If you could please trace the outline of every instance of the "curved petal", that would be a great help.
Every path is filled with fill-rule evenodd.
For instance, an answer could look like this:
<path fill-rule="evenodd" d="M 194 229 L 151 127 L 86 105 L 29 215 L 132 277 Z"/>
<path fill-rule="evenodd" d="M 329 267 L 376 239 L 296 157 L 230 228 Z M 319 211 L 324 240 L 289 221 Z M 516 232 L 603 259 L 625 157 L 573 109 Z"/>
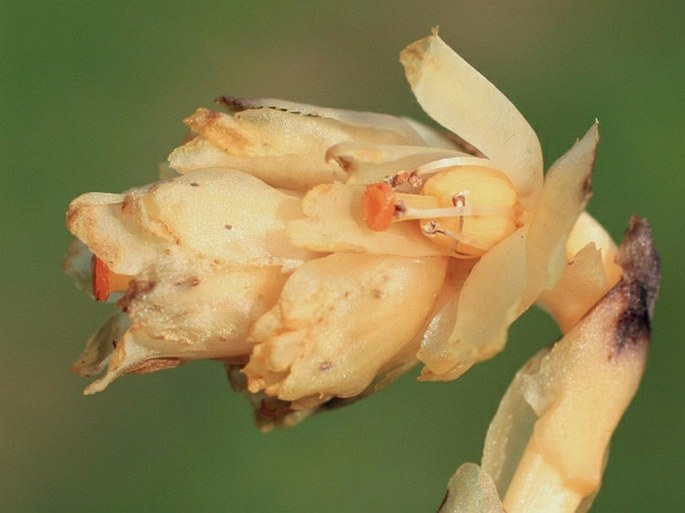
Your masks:
<path fill-rule="evenodd" d="M 526 282 L 526 265 L 525 242 L 528 226 L 518 230 L 503 240 L 481 258 L 465 281 L 458 302 L 456 320 L 449 338 L 440 353 L 422 356 L 426 368 L 422 375 L 425 379 L 440 380 L 445 376 L 458 377 L 463 371 L 453 372 L 457 369 L 467 369 L 475 363 L 490 358 L 502 350 L 506 341 L 508 325 L 516 318 L 518 305 Z"/>
<path fill-rule="evenodd" d="M 96 255 L 103 260 L 112 271 L 125 275 L 135 275 L 154 262 L 158 255 L 169 249 L 170 243 L 153 236 L 143 228 L 135 216 L 131 216 L 126 204 L 124 195 L 104 193 L 85 193 L 71 202 L 67 214 L 67 226 L 71 233 L 86 245 Z"/>
<path fill-rule="evenodd" d="M 561 277 L 552 290 L 545 290 L 536 301 L 538 305 L 553 316 L 563 333 L 572 328 L 599 300 L 607 291 L 617 283 L 621 275 L 621 268 L 615 261 L 617 250 L 615 243 L 601 225 L 584 211 L 579 217 L 572 229 L 566 244 L 566 266 Z"/>
<path fill-rule="evenodd" d="M 587 202 L 590 192 L 589 187 L 597 141 L 596 125 L 553 166 L 548 175 L 539 205 L 529 223 L 499 243 L 475 265 L 462 290 L 454 329 L 441 358 L 425 359 L 427 374 L 436 379 L 455 368 L 468 366 L 496 355 L 505 345 L 509 325 L 536 300 L 545 288 L 555 284 L 565 265 L 565 245 L 568 235 Z"/>
<path fill-rule="evenodd" d="M 433 172 L 445 167 L 450 167 L 462 165 L 470 165 L 492 167 L 494 163 L 487 159 L 476 157 L 453 149 L 432 148 L 421 146 L 397 145 L 372 145 L 347 142 L 338 144 L 330 148 L 327 153 L 327 159 L 335 160 L 346 171 L 348 178 L 346 183 L 367 184 L 381 181 L 402 171 L 410 172 L 430 167 Z"/>
<path fill-rule="evenodd" d="M 307 117 L 321 118 L 333 120 L 355 127 L 364 127 L 393 132 L 406 140 L 408 144 L 416 144 L 422 141 L 422 137 L 416 130 L 413 124 L 402 118 L 386 114 L 371 112 L 365 112 L 341 109 L 336 109 L 272 98 L 243 98 L 221 97 L 218 102 L 227 106 L 232 110 L 240 112 L 244 110 L 261 109 L 270 109 Z"/>
<path fill-rule="evenodd" d="M 567 265 L 561 278 L 553 289 L 544 291 L 535 303 L 554 318 L 563 333 L 569 331 L 597 302 L 610 288 L 603 266 L 601 251 L 597 249 L 593 243 L 589 243 L 586 247 L 580 250 Z"/>
<path fill-rule="evenodd" d="M 168 159 L 171 167 L 182 174 L 206 168 L 224 168 L 228 170 L 238 170 L 252 175 L 275 187 L 302 191 L 319 184 L 345 180 L 345 174 L 337 163 L 324 161 L 323 154 L 287 154 L 255 156 L 229 155 L 207 140 L 197 137 L 184 145 L 177 148 L 169 155 Z"/>
<path fill-rule="evenodd" d="M 510 101 L 485 78 L 458 55 L 435 34 L 416 42 L 404 49 L 400 56 L 407 78 L 420 105 L 433 119 L 470 143 L 498 164 L 498 168 L 505 172 L 517 190 L 523 207 L 530 209 L 536 205 L 542 187 L 543 169 L 541 148 L 534 131 Z"/>
<path fill-rule="evenodd" d="M 260 108 L 241 111 L 232 116 L 201 108 L 184 121 L 190 128 L 229 156 L 230 166 L 256 175 L 274 187 L 294 187 L 300 190 L 313 185 L 344 179 L 341 168 L 334 162 L 326 162 L 325 155 L 328 148 L 340 142 L 351 141 L 379 144 L 419 144 L 421 140 L 411 127 L 398 118 L 386 117 L 396 120 L 408 128 L 414 136 L 410 137 L 386 128 L 382 123 L 378 127 L 372 123 L 355 125 L 336 119 L 311 115 L 306 115 L 268 108 Z M 172 162 L 180 160 L 172 154 Z"/>
<path fill-rule="evenodd" d="M 569 235 L 566 245 L 566 259 L 570 260 L 590 242 L 594 243 L 596 248 L 601 251 L 602 264 L 608 281 L 609 287 L 613 286 L 620 278 L 622 274 L 622 270 L 620 266 L 616 261 L 617 249 L 616 243 L 602 225 L 591 216 L 588 212 L 585 211 L 580 214 Z"/>
<path fill-rule="evenodd" d="M 285 222 L 301 216 L 301 199 L 272 188 L 260 180 L 242 172 L 223 169 L 203 169 L 195 172 L 130 191 L 126 195 L 95 193 L 84 194 L 71 203 L 67 216 L 67 224 L 72 233 L 82 241 L 116 273 L 134 276 L 155 262 L 159 255 L 182 251 L 219 262 L 249 265 L 280 265 L 287 269 L 295 267 L 315 255 L 308 251 L 290 245 L 285 233 Z"/>
<path fill-rule="evenodd" d="M 226 168 L 240 170 L 240 166 L 234 166 L 235 158 L 229 155 L 207 140 L 199 136 L 193 138 L 187 142 L 173 150 L 167 159 L 171 168 L 182 175 L 199 169 L 212 168 Z"/>
<path fill-rule="evenodd" d="M 563 272 L 566 261 L 566 246 L 568 237 L 578 218 L 584 210 L 591 195 L 591 182 L 599 139 L 598 126 L 596 122 L 576 144 L 553 164 L 546 175 L 543 197 L 530 222 L 526 251 L 528 255 L 527 288 L 520 309 L 525 310 L 531 305 L 543 290 L 553 288 Z"/>
<path fill-rule="evenodd" d="M 431 362 L 431 368 L 436 368 L 442 372 L 437 376 L 426 366 L 422 371 L 419 380 L 426 381 L 456 379 L 470 368 L 471 364 L 467 361 L 464 366 L 449 367 L 439 367 L 437 362 L 444 361 L 451 361 L 449 340 L 455 325 L 460 295 L 465 282 L 475 263 L 475 259 L 456 260 L 451 258 L 449 262 L 446 277 L 441 292 L 436 301 L 435 313 L 422 337 L 421 345 L 416 357 L 423 362 Z"/>

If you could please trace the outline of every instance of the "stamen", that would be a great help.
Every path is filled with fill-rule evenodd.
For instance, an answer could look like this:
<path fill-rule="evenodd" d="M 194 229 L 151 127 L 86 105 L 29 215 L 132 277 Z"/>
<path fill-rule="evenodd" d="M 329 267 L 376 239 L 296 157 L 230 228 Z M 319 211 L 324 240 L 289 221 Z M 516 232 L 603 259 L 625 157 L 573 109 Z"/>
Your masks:
<path fill-rule="evenodd" d="M 105 262 L 95 255 L 93 255 L 91 261 L 92 291 L 93 295 L 97 301 L 105 302 L 112 293 L 126 290 L 130 281 L 133 279 L 133 276 L 123 275 L 115 273 L 108 268 Z"/>
<path fill-rule="evenodd" d="M 437 235 L 441 235 L 449 238 L 453 240 L 484 252 L 488 251 L 492 245 L 491 241 L 485 242 L 469 236 L 462 233 L 458 233 L 442 228 L 437 221 L 433 220 L 420 225 L 421 230 L 427 237 L 433 237 Z M 460 251 L 457 245 L 453 250 L 453 254 L 459 258 L 475 258 L 477 255 Z"/>
<path fill-rule="evenodd" d="M 464 167 L 477 167 L 492 168 L 494 164 L 491 160 L 484 157 L 479 157 L 463 155 L 438 159 L 423 165 L 419 166 L 412 170 L 402 170 L 393 175 L 388 176 L 383 180 L 394 188 L 407 184 L 417 189 L 423 185 L 425 177 L 436 174 L 449 168 Z"/>
<path fill-rule="evenodd" d="M 459 258 L 473 258 L 481 256 L 518 227 L 519 212 L 516 191 L 502 172 L 482 166 L 453 167 L 441 170 L 426 180 L 419 194 L 397 192 L 395 188 L 422 181 L 419 168 L 412 172 L 402 171 L 380 183 L 372 184 L 367 187 L 362 198 L 362 215 L 368 227 L 376 231 L 386 231 L 392 223 L 414 220 L 428 221 L 421 224 L 421 231 L 434 242 Z M 442 159 L 441 164 L 454 163 L 454 159 Z M 483 162 L 487 160 L 468 157 Z"/>
<path fill-rule="evenodd" d="M 515 209 L 510 207 L 484 206 L 473 206 L 438 208 L 431 209 L 411 208 L 404 206 L 401 217 L 402 220 L 415 219 L 427 219 L 455 217 L 474 216 L 490 216 L 513 217 L 515 214 Z"/>
<path fill-rule="evenodd" d="M 456 157 L 450 157 L 439 159 L 417 167 L 414 171 L 418 176 L 423 176 L 437 173 L 448 168 L 461 167 L 480 167 L 493 168 L 494 164 L 490 159 L 470 156 L 458 156 Z"/>
<path fill-rule="evenodd" d="M 455 207 L 466 207 L 466 196 L 462 193 L 458 193 L 453 196 L 452 202 Z M 464 218 L 459 216 L 458 232 L 462 233 L 464 226 Z"/>

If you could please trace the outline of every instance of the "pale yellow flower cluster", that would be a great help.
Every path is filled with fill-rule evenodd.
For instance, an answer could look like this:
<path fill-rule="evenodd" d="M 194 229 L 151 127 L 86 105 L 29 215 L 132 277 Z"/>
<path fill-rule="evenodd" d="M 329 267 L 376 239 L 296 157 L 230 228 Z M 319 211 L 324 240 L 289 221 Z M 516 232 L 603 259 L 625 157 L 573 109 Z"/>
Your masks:
<path fill-rule="evenodd" d="M 381 114 L 336 110 L 269 99 L 220 99 L 228 114 L 201 109 L 185 120 L 194 137 L 171 153 L 164 180 L 120 194 L 88 193 L 71 202 L 66 224 L 77 238 L 64 265 L 98 299 L 116 302 L 117 311 L 91 339 L 73 369 L 83 375 L 106 374 L 86 388 L 86 393 L 98 392 L 122 374 L 150 372 L 196 359 L 223 360 L 235 385 L 247 391 L 268 423 L 297 420 L 299 413 L 359 397 L 377 389 L 421 361 L 421 380 L 450 380 L 503 349 L 509 325 L 537 300 L 568 331 L 619 278 L 621 269 L 613 262 L 616 247 L 604 231 L 585 211 L 598 139 L 596 124 L 543 175 L 541 147 L 533 130 L 508 99 L 434 34 L 407 47 L 400 56 L 413 92 L 425 112 L 450 132 L 442 132 L 408 119 Z"/>
<path fill-rule="evenodd" d="M 117 311 L 90 340 L 72 370 L 86 376 L 105 374 L 85 389 L 88 394 L 100 391 L 122 374 L 151 372 L 201 358 L 224 362 L 233 387 L 245 393 L 255 406 L 257 422 L 263 429 L 291 425 L 311 413 L 355 400 L 379 389 L 420 362 L 422 380 L 450 380 L 503 349 L 510 324 L 535 302 L 550 313 L 565 335 L 556 345 L 539 353 L 516 375 L 488 431 L 481 465 L 463 464 L 450 482 L 440 513 L 580 513 L 587 510 L 599 488 L 609 439 L 637 387 L 643 371 L 660 268 L 647 223 L 636 218 L 618 250 L 603 228 L 585 212 L 598 142 L 597 123 L 543 174 L 541 147 L 533 130 L 508 99 L 434 34 L 407 47 L 400 56 L 413 91 L 423 110 L 448 131 L 442 132 L 412 120 L 380 114 L 329 109 L 271 99 L 219 99 L 228 114 L 201 109 L 184 121 L 194 135 L 172 153 L 159 181 L 121 194 L 87 193 L 71 202 L 66 223 L 76 238 L 64 263 L 69 274 L 98 300 L 116 303 Z"/>

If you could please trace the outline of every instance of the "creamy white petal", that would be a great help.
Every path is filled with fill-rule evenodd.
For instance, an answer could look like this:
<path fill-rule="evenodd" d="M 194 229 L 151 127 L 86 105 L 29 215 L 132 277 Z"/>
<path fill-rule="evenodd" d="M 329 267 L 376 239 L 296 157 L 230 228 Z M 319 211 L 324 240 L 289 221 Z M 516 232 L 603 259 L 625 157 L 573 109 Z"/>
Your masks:
<path fill-rule="evenodd" d="M 175 257 L 161 257 L 158 265 L 141 274 L 130 286 L 119 305 L 126 313 L 119 312 L 107 322 L 88 343 L 86 350 L 73 367 L 76 372 L 85 375 L 95 375 L 107 366 L 106 374 L 86 389 L 87 395 L 101 391 L 119 376 L 129 373 L 147 373 L 176 366 L 184 362 L 197 359 L 246 360 L 253 346 L 246 341 L 249 327 L 276 303 L 287 276 L 276 267 L 222 267 L 206 263 L 185 265 Z"/>
<path fill-rule="evenodd" d="M 177 148 L 170 154 L 169 161 L 172 168 L 183 174 L 200 169 L 215 167 L 225 168 L 229 170 L 239 170 L 252 175 L 264 181 L 274 187 L 302 190 L 319 184 L 345 180 L 345 174 L 336 162 L 326 162 L 322 155 L 317 153 L 309 154 L 297 154 L 291 153 L 275 155 L 255 156 L 229 155 L 207 140 L 198 137 L 184 145 Z"/>
<path fill-rule="evenodd" d="M 106 263 L 109 269 L 117 273 L 127 275 L 135 275 L 151 264 L 161 254 L 170 247 L 170 243 L 153 236 L 142 227 L 137 217 L 132 215 L 125 196 L 120 194 L 88 193 L 75 199 L 70 205 L 67 214 L 67 228 L 93 252 Z"/>
<path fill-rule="evenodd" d="M 542 200 L 531 218 L 526 250 L 528 255 L 527 270 L 528 279 L 526 292 L 520 308 L 525 311 L 543 290 L 553 288 L 564 269 L 566 261 L 566 245 L 568 237 L 578 218 L 585 208 L 591 194 L 591 182 L 599 139 L 598 126 L 596 122 L 577 143 L 552 165 L 546 175 Z"/>
<path fill-rule="evenodd" d="M 403 118 L 381 113 L 356 111 L 330 108 L 272 98 L 229 98 L 230 106 L 239 110 L 262 109 L 266 108 L 309 117 L 325 118 L 338 121 L 350 126 L 371 128 L 390 131 L 395 133 L 410 143 L 416 144 L 423 141 L 422 136 L 418 133 L 414 124 Z"/>
<path fill-rule="evenodd" d="M 554 318 L 563 333 L 569 331 L 610 288 L 604 269 L 601 252 L 597 249 L 593 243 L 589 243 L 586 247 L 580 250 L 567 265 L 561 278 L 553 289 L 544 291 L 537 299 L 536 304 L 542 308 Z"/>
<path fill-rule="evenodd" d="M 325 156 L 328 148 L 343 141 L 353 141 L 377 144 L 419 144 L 421 140 L 411 127 L 398 118 L 387 117 L 400 123 L 412 132 L 408 135 L 396 132 L 382 124 L 367 123 L 355 125 L 333 118 L 305 115 L 268 108 L 242 110 L 233 116 L 204 109 L 200 109 L 185 121 L 190 128 L 230 157 L 227 165 L 255 175 L 275 187 L 303 189 L 318 184 L 344 179 L 341 168 L 333 161 L 326 161 Z M 172 163 L 200 158 L 192 155 L 197 148 L 190 147 L 191 156 L 171 156 Z"/>
<path fill-rule="evenodd" d="M 434 315 L 422 337 L 421 345 L 417 355 L 421 361 L 433 363 L 432 368 L 436 368 L 437 363 L 441 361 L 450 361 L 450 346 L 449 342 L 456 320 L 459 298 L 464 284 L 476 261 L 475 259 L 458 260 L 450 259 L 446 276 L 441 292 L 437 299 Z M 455 379 L 472 367 L 470 362 L 466 362 L 463 366 L 452 367 L 449 365 L 437 368 L 440 373 L 437 377 L 426 366 L 418 379 L 427 381 L 436 380 L 450 380 Z"/>
<path fill-rule="evenodd" d="M 454 368 L 466 366 L 493 356 L 504 348 L 509 325 L 536 300 L 545 287 L 556 282 L 565 265 L 565 245 L 568 235 L 587 202 L 590 192 L 590 181 L 597 140 L 596 126 L 592 127 L 582 140 L 575 144 L 553 167 L 547 177 L 540 202 L 530 222 L 499 243 L 481 258 L 466 281 L 461 293 L 455 327 L 442 357 L 425 360 L 426 370 L 435 375 L 434 379 Z"/>
<path fill-rule="evenodd" d="M 275 304 L 288 275 L 275 266 L 258 267 L 203 265 L 198 262 L 183 264 L 171 259 L 165 259 L 158 265 L 139 276 L 120 304 L 128 313 L 133 323 L 144 327 L 149 337 L 165 340 L 166 353 L 161 356 L 176 356 L 188 359 L 207 358 L 229 358 L 249 354 L 252 346 L 245 341 L 247 333 L 252 323 Z"/>
<path fill-rule="evenodd" d="M 350 397 L 359 394 L 371 383 L 378 372 L 423 329 L 442 285 L 446 264 L 446 258 L 415 259 L 402 257 L 346 254 L 339 253 L 308 262 L 296 270 L 286 283 L 278 305 L 256 322 L 251 338 L 257 343 L 249 363 L 244 370 L 249 379 L 251 392 L 262 390 L 281 399 L 292 401 L 310 397 L 320 402 L 331 396 Z"/>
<path fill-rule="evenodd" d="M 198 256 L 225 263 L 249 265 L 280 265 L 287 269 L 295 267 L 313 256 L 310 252 L 290 245 L 285 233 L 285 226 L 288 221 L 301 216 L 300 200 L 292 195 L 285 194 L 269 186 L 257 178 L 242 172 L 222 169 L 203 169 L 168 181 L 160 182 L 148 189 L 130 193 L 131 203 L 135 205 L 141 224 L 160 239 Z"/>
<path fill-rule="evenodd" d="M 543 168 L 541 148 L 535 132 L 511 102 L 484 77 L 467 63 L 435 34 L 409 45 L 401 54 L 401 61 L 405 68 L 407 78 L 420 105 L 436 121 L 473 145 L 495 162 L 513 183 L 525 208 L 533 208 L 537 203 L 542 186 Z"/>
<path fill-rule="evenodd" d="M 535 303 L 554 317 L 561 330 L 565 333 L 579 321 L 620 278 L 622 271 L 620 267 L 615 261 L 617 250 L 616 245 L 603 227 L 586 212 L 582 212 L 575 224 L 566 243 L 566 266 L 561 277 L 552 290 L 544 290 Z"/>
<path fill-rule="evenodd" d="M 601 253 L 602 262 L 610 288 L 620 279 L 622 272 L 620 265 L 616 262 L 617 250 L 616 244 L 604 227 L 587 212 L 583 211 L 579 216 L 568 237 L 566 245 L 566 259 L 570 261 L 574 255 L 584 248 L 588 243 L 592 242 Z"/>
<path fill-rule="evenodd" d="M 525 242 L 527 227 L 523 227 L 500 242 L 483 256 L 474 267 L 463 285 L 458 302 L 456 319 L 450 336 L 438 352 L 431 353 L 423 352 L 420 359 L 425 363 L 422 379 L 440 380 L 457 377 L 475 363 L 489 358 L 500 352 L 506 341 L 508 325 L 516 318 L 518 306 L 526 281 L 526 261 Z"/>
<path fill-rule="evenodd" d="M 168 158 L 170 167 L 179 173 L 184 174 L 200 169 L 211 168 L 218 168 L 241 169 L 234 166 L 236 158 L 231 156 L 224 152 L 207 140 L 198 136 L 173 150 Z"/>

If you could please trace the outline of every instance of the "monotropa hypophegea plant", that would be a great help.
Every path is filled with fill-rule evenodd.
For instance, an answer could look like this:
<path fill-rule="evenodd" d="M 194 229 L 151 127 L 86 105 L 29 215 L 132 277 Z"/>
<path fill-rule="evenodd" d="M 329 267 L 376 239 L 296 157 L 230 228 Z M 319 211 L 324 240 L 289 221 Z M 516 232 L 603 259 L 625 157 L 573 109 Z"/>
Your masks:
<path fill-rule="evenodd" d="M 218 98 L 222 111 L 199 109 L 184 121 L 193 135 L 171 153 L 158 181 L 120 194 L 87 193 L 72 201 L 67 214 L 67 227 L 76 236 L 65 261 L 66 270 L 97 300 L 114 303 L 116 311 L 91 338 L 72 370 L 87 377 L 105 373 L 86 388 L 86 394 L 98 393 L 123 374 L 152 372 L 201 358 L 223 361 L 233 386 L 251 398 L 259 427 L 290 426 L 312 413 L 351 402 L 381 388 L 419 363 L 421 380 L 449 381 L 504 349 L 509 325 L 535 302 L 553 316 L 565 336 L 531 360 L 515 377 L 489 429 L 481 466 L 465 463 L 452 478 L 440 512 L 574 512 L 587 510 L 599 486 L 609 438 L 638 386 L 644 365 L 660 269 L 647 222 L 635 217 L 620 248 L 585 209 L 591 194 L 591 180 L 599 136 L 597 122 L 544 174 L 540 143 L 534 131 L 508 99 L 434 34 L 408 46 L 400 55 L 408 81 L 420 105 L 443 129 L 436 129 L 410 119 L 382 114 L 331 109 L 267 98 Z"/>

